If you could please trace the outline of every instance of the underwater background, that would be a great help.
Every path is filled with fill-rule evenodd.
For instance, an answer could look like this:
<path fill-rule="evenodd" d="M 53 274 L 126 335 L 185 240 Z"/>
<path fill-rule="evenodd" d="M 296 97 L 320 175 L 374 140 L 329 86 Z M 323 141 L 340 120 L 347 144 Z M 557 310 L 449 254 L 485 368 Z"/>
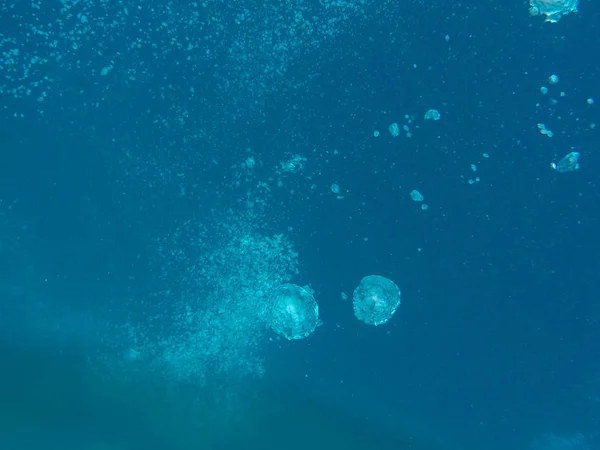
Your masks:
<path fill-rule="evenodd" d="M 592 1 L 470 2 L 359 0 L 204 0 L 13 0 L 0 3 L 0 449 L 16 449 L 434 449 L 594 450 L 600 448 L 600 219 L 599 88 L 600 9 Z M 401 303 L 386 322 L 374 327 L 358 317 L 356 287 L 368 275 L 387 277 L 401 290 Z M 318 317 L 301 339 L 287 339 L 274 321 L 302 317 L 289 309 L 273 313 L 273 293 L 286 282 L 304 288 L 318 304 Z"/>

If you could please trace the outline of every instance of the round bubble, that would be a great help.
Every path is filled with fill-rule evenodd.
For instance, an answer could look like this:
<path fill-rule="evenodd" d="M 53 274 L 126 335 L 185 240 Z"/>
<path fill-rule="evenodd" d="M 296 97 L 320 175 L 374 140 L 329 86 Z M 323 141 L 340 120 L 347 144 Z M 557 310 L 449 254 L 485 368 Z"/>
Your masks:
<path fill-rule="evenodd" d="M 318 313 L 318 305 L 314 299 L 312 291 L 306 287 L 305 288 L 292 284 L 283 284 L 275 289 L 271 294 L 269 298 L 269 304 L 267 312 L 267 320 L 271 328 L 278 334 L 289 340 L 300 339 L 305 338 L 311 334 L 319 324 Z"/>
<path fill-rule="evenodd" d="M 376 326 L 386 323 L 393 315 L 401 302 L 401 292 L 397 285 L 389 279 L 378 275 L 371 275 L 363 278 L 354 292 L 353 299 L 354 312 L 356 317 L 367 324 Z"/>

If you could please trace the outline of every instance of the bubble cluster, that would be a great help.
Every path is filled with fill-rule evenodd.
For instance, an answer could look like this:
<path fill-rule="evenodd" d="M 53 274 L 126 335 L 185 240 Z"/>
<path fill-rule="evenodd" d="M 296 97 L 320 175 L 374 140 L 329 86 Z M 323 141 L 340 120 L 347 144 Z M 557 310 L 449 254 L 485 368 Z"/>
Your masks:
<path fill-rule="evenodd" d="M 53 1 L 34 0 L 25 2 L 2 3 L 0 9 L 6 25 L 0 35 L 0 97 L 27 98 L 39 103 L 67 93 L 78 95 L 90 106 L 105 102 L 108 90 L 140 87 L 157 80 L 161 81 L 163 95 L 189 95 L 189 108 L 205 89 L 215 90 L 229 99 L 231 111 L 238 110 L 238 114 L 261 105 L 260 99 L 281 87 L 296 89 L 306 84 L 307 80 L 290 77 L 287 70 L 298 58 L 319 50 L 324 43 L 352 27 L 371 1 L 320 2 L 315 4 L 291 1 L 272 4 L 256 1 L 244 2 L 163 2 L 151 0 L 137 2 L 66 0 Z M 178 67 L 186 76 L 174 83 L 173 76 L 164 71 L 164 65 Z M 43 114 L 46 107 L 39 105 L 37 109 Z"/>
<path fill-rule="evenodd" d="M 258 216 L 230 211 L 227 219 L 223 218 L 212 224 L 214 228 L 189 224 L 178 231 L 177 235 L 185 239 L 162 242 L 166 258 L 158 258 L 162 263 L 173 264 L 184 262 L 187 274 L 182 278 L 177 272 L 167 277 L 180 285 L 180 296 L 171 299 L 170 316 L 164 318 L 169 324 L 164 333 L 157 334 L 155 328 L 146 323 L 135 331 L 144 342 L 145 352 L 151 353 L 155 365 L 162 367 L 172 378 L 199 381 L 214 375 L 221 377 L 261 376 L 263 369 L 261 346 L 267 329 L 263 315 L 268 302 L 267 293 L 297 273 L 297 255 L 285 235 L 266 235 L 255 221 Z M 214 233 L 218 235 L 217 239 L 208 237 Z"/>

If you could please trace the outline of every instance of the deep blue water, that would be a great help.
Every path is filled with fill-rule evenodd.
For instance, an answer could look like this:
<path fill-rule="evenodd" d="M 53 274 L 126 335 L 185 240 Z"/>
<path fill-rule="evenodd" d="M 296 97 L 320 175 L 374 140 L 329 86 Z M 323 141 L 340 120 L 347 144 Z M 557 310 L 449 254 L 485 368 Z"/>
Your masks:
<path fill-rule="evenodd" d="M 281 396 L 297 397 L 386 431 L 402 433 L 438 448 L 525 448 L 538 433 L 584 433 L 593 448 L 600 417 L 600 312 L 598 276 L 600 270 L 598 149 L 598 105 L 586 105 L 586 98 L 600 98 L 598 11 L 590 1 L 580 4 L 580 12 L 551 25 L 530 17 L 523 2 L 463 4 L 413 2 L 397 8 L 407 19 L 401 28 L 391 20 L 377 22 L 377 27 L 361 26 L 296 57 L 284 77 L 309 81 L 296 89 L 272 90 L 253 111 L 236 118 L 234 102 L 225 102 L 211 71 L 227 71 L 226 63 L 207 64 L 201 75 L 176 54 L 152 67 L 153 80 L 141 79 L 136 89 L 114 80 L 99 107 L 93 107 L 98 85 L 79 73 L 61 73 L 58 65 L 53 76 L 63 78 L 63 94 L 46 99 L 42 115 L 38 103 L 2 96 L 0 194 L 6 241 L 19 244 L 3 253 L 3 347 L 44 353 L 96 344 L 93 332 L 71 340 L 69 330 L 36 329 L 27 316 L 28 302 L 51 315 L 89 316 L 91 327 L 125 308 L 123 321 L 164 311 L 162 298 L 126 308 L 118 298 L 158 298 L 169 286 L 155 277 L 151 241 L 171 232 L 173 223 L 236 205 L 241 194 L 223 187 L 230 166 L 244 160 L 246 147 L 267 167 L 277 167 L 287 151 L 308 156 L 306 176 L 273 193 L 266 211 L 275 230 L 294 229 L 289 233 L 300 259 L 299 273 L 291 282 L 312 285 L 324 322 L 305 342 L 270 342 L 265 345 L 266 382 Z M 341 300 L 342 291 L 350 296 L 362 277 L 377 273 L 396 281 L 402 292 L 402 305 L 389 324 L 371 329 L 354 319 L 350 300 Z M 161 98 L 161 85 L 185 86 L 192 77 L 203 99 L 195 113 L 214 135 L 193 145 L 186 139 L 192 127 L 159 127 L 154 117 L 171 115 L 175 104 L 189 105 L 183 88 Z M 185 170 L 188 196 L 180 196 L 181 183 L 137 171 L 123 150 L 149 157 L 175 180 Z M 550 170 L 550 163 L 573 149 L 582 153 L 580 171 L 562 174 Z M 386 128 L 393 122 L 406 125 L 404 114 L 414 116 L 409 126 L 414 136 L 391 137 Z M 424 193 L 429 209 L 423 212 L 407 195 L 414 188 Z M 539 91 L 553 72 L 560 76 L 560 83 L 545 97 Z M 423 113 L 436 107 L 442 115 L 440 122 L 423 121 Z M 544 122 L 556 132 L 554 137 L 541 136 L 535 124 Z M 345 197 L 338 200 L 327 188 L 338 182 Z M 311 183 L 319 184 L 320 192 L 309 194 Z M 465 181 L 476 176 L 482 179 L 471 186 Z M 83 98 L 68 91 L 86 90 Z"/>

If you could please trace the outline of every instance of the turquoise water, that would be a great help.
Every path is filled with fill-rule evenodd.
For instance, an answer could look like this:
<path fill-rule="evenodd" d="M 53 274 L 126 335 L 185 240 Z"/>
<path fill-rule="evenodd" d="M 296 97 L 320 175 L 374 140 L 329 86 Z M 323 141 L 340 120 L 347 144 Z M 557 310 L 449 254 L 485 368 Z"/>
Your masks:
<path fill-rule="evenodd" d="M 365 1 L 118 1 L 32 1 L 0 4 L 0 342 L 3 360 L 0 382 L 0 447 L 10 449 L 381 448 L 580 450 L 597 449 L 600 409 L 598 266 L 598 69 L 592 49 L 598 48 L 597 8 L 585 3 L 553 25 L 529 13 L 527 4 Z M 276 314 L 272 295 L 288 282 L 312 294 L 309 324 L 273 322 L 302 321 L 302 304 Z M 358 305 L 353 295 L 362 278 L 372 275 L 388 278 L 401 290 L 401 302 L 365 294 Z M 577 152 L 577 165 L 555 164 Z"/>

